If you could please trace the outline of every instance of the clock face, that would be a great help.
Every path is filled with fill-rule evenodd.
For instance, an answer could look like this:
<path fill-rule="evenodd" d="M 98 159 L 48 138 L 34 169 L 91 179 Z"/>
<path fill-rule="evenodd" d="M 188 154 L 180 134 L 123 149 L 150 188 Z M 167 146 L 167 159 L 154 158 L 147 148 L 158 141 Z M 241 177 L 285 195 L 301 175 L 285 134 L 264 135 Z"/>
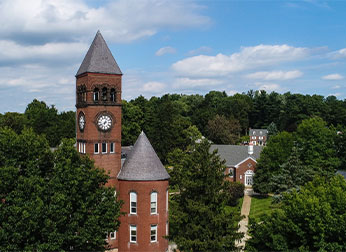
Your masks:
<path fill-rule="evenodd" d="M 98 118 L 97 123 L 97 124 L 99 128 L 100 129 L 104 131 L 106 131 L 110 129 L 112 124 L 112 120 L 110 116 L 108 115 L 102 115 Z"/>
<path fill-rule="evenodd" d="M 85 127 L 85 118 L 84 114 L 81 113 L 79 117 L 79 127 L 81 131 L 83 131 Z"/>

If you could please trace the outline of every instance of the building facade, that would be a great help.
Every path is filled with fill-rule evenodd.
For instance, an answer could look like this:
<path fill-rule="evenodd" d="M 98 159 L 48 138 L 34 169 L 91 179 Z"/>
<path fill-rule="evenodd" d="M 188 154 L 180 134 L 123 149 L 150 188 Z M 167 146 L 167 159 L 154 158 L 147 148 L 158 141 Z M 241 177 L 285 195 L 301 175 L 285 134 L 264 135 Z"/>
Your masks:
<path fill-rule="evenodd" d="M 119 199 L 124 202 L 121 211 L 127 213 L 120 218 L 121 224 L 118 232 L 109 233 L 107 239 L 111 249 L 121 251 L 167 251 L 169 241 L 164 237 L 168 235 L 168 187 L 169 175 L 156 154 L 144 132 L 141 133 L 126 160 L 122 160 L 121 153 L 121 106 L 122 73 L 100 32 L 98 31 L 76 75 L 76 84 L 77 148 L 81 155 L 87 155 L 95 161 L 95 166 L 104 169 L 110 176 L 107 186 L 115 187 Z"/>
<path fill-rule="evenodd" d="M 239 182 L 243 184 L 248 187 L 251 187 L 253 183 L 253 177 L 255 173 L 256 169 L 257 160 L 260 156 L 263 146 L 253 146 L 250 142 L 250 146 L 236 145 L 211 145 L 210 152 L 217 150 L 219 155 L 221 159 L 226 161 L 226 170 L 227 180 L 234 182 Z"/>
<path fill-rule="evenodd" d="M 266 142 L 268 138 L 268 131 L 265 129 L 249 129 L 249 139 L 250 137 L 249 143 L 253 143 L 251 144 L 256 145 L 262 146 L 266 145 Z"/>

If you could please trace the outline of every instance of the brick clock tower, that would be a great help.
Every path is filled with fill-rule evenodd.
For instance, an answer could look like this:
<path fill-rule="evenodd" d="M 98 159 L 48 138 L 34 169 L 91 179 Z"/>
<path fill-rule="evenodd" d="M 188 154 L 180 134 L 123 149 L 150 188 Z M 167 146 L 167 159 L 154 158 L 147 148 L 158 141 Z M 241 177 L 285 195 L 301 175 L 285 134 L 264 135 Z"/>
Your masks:
<path fill-rule="evenodd" d="M 121 211 L 126 214 L 120 217 L 120 230 L 108 233 L 107 241 L 112 251 L 167 251 L 169 241 L 165 238 L 168 234 L 168 186 L 169 176 L 145 134 L 141 133 L 125 161 L 121 158 L 121 107 L 122 73 L 100 32 L 98 31 L 76 75 L 77 141 L 77 150 L 83 155 L 87 155 L 95 161 L 95 166 L 104 169 L 110 176 L 107 186 L 116 187 L 118 198 L 124 202 Z"/>
<path fill-rule="evenodd" d="M 121 85 L 122 73 L 108 47 L 100 32 L 98 31 L 77 73 L 76 78 L 77 138 L 77 147 L 80 153 L 86 154 L 95 161 L 95 165 L 102 168 L 109 173 L 110 177 L 108 184 L 112 186 L 116 185 L 116 179 L 121 167 Z"/>

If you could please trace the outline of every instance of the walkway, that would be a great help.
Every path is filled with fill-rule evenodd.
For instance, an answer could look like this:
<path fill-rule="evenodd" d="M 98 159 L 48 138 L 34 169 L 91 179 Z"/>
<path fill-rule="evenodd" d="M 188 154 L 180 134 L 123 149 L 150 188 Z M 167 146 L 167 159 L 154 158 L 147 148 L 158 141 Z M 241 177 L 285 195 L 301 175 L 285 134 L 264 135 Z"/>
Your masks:
<path fill-rule="evenodd" d="M 244 193 L 244 197 L 241 211 L 241 215 L 242 215 L 246 216 L 239 222 L 239 232 L 243 232 L 244 234 L 243 240 L 236 242 L 236 246 L 240 248 L 244 249 L 246 240 L 247 240 L 250 238 L 247 233 L 248 229 L 248 217 L 250 212 L 251 200 L 251 196 L 253 192 L 253 190 L 251 189 L 245 189 Z"/>

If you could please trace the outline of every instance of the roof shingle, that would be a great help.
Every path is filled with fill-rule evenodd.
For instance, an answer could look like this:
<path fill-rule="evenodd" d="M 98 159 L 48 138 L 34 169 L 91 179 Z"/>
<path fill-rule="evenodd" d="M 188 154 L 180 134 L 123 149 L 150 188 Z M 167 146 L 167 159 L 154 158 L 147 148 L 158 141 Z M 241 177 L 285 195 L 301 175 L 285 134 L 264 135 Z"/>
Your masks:
<path fill-rule="evenodd" d="M 118 175 L 118 180 L 144 181 L 166 180 L 170 178 L 165 168 L 161 162 L 152 146 L 149 141 L 144 132 L 142 131 L 128 156 L 123 165 Z"/>
<path fill-rule="evenodd" d="M 123 74 L 122 73 L 119 67 L 107 45 L 104 39 L 99 31 L 98 31 L 85 57 L 76 75 L 77 76 L 87 72 L 94 73 L 119 74 Z"/>

